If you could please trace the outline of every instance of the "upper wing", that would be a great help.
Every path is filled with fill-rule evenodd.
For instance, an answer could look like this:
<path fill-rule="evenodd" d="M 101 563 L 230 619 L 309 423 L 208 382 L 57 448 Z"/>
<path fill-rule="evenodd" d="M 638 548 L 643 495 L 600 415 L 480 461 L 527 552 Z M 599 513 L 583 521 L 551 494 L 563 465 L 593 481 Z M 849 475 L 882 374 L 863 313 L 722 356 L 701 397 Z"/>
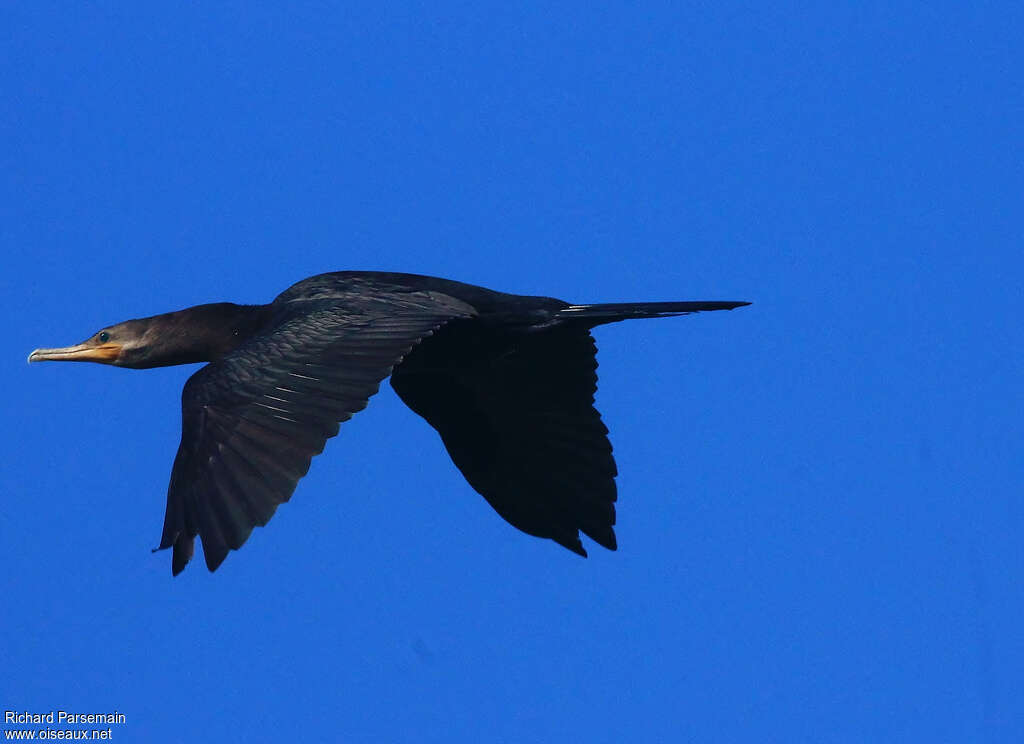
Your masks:
<path fill-rule="evenodd" d="M 391 377 L 392 386 L 404 401 L 439 432 L 453 460 L 469 482 L 509 523 L 530 534 L 550 538 L 585 557 L 579 530 L 609 549 L 615 549 L 615 465 L 606 429 L 593 405 L 596 388 L 596 346 L 587 328 L 563 327 L 509 337 L 498 343 L 489 338 L 473 337 L 473 330 L 455 322 L 408 356 Z"/>
<path fill-rule="evenodd" d="M 240 548 L 256 525 L 265 525 L 280 503 L 287 501 L 312 461 L 343 422 L 365 407 L 381 381 L 416 344 L 451 319 L 474 315 L 473 308 L 452 298 L 427 292 L 410 292 L 382 298 L 355 298 L 345 303 L 319 301 L 290 303 L 284 311 L 287 317 L 270 332 L 249 341 L 224 358 L 199 370 L 187 381 L 182 394 L 183 431 L 170 480 L 165 521 L 159 549 L 173 547 L 172 572 L 178 575 L 192 557 L 195 535 L 200 535 L 208 568 L 215 571 L 230 550 Z"/>

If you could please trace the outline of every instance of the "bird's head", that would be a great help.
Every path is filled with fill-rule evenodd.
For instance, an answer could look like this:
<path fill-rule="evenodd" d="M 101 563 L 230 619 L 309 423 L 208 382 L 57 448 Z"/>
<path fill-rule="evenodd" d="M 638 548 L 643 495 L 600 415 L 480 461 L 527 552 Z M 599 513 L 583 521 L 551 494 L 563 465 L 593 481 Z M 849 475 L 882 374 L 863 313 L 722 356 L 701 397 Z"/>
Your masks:
<path fill-rule="evenodd" d="M 81 343 L 65 347 L 35 349 L 28 357 L 28 362 L 47 361 L 84 361 L 130 367 L 139 365 L 132 364 L 133 357 L 138 357 L 140 351 L 144 352 L 146 344 L 145 340 L 151 319 L 147 318 L 127 321 L 103 328 Z"/>
<path fill-rule="evenodd" d="M 28 362 L 47 361 L 86 361 L 138 369 L 172 365 L 213 361 L 232 349 L 253 330 L 252 326 L 262 319 L 263 306 L 241 306 L 228 303 L 216 303 L 149 317 L 130 320 L 103 328 L 81 343 L 66 347 L 36 349 L 28 357 Z"/>

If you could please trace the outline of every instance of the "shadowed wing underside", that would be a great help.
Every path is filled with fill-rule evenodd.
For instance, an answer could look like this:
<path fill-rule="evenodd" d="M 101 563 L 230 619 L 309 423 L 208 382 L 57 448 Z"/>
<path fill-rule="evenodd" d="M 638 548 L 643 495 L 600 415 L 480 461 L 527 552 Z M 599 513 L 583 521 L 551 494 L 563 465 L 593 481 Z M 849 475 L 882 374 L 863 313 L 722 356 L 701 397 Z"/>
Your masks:
<path fill-rule="evenodd" d="M 232 549 L 240 548 L 255 526 L 266 525 L 279 504 L 287 501 L 310 465 L 311 458 L 322 451 L 327 439 L 337 434 L 340 424 L 365 407 L 391 369 L 421 340 L 452 319 L 470 317 L 475 310 L 456 299 L 431 292 L 396 292 L 394 296 L 337 300 L 321 299 L 289 303 L 280 311 L 288 317 L 275 323 L 272 331 L 248 341 L 227 356 L 198 370 L 186 383 L 182 397 L 183 420 L 182 439 L 173 465 L 160 550 L 173 546 L 172 573 L 179 574 L 193 555 L 195 535 L 200 536 L 207 565 L 213 571 Z"/>
<path fill-rule="evenodd" d="M 579 530 L 608 549 L 615 549 L 615 465 L 606 429 L 593 405 L 597 378 L 594 340 L 586 327 L 572 326 L 515 334 L 455 321 L 439 331 L 429 342 L 413 350 L 391 378 L 392 386 L 407 405 L 423 417 L 439 432 L 451 457 L 471 485 L 510 523 L 529 534 L 549 538 L 585 557 Z"/>

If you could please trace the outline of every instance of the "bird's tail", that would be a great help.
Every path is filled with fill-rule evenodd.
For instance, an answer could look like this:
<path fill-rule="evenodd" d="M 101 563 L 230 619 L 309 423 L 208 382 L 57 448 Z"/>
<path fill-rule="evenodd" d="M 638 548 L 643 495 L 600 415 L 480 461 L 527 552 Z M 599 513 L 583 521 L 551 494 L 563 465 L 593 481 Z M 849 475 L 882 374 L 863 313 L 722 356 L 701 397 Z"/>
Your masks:
<path fill-rule="evenodd" d="M 556 316 L 561 320 L 581 319 L 595 325 L 636 318 L 646 318 L 669 317 L 705 311 L 728 310 L 751 304 L 744 301 L 681 301 L 672 302 L 607 303 L 572 305 L 559 311 Z"/>

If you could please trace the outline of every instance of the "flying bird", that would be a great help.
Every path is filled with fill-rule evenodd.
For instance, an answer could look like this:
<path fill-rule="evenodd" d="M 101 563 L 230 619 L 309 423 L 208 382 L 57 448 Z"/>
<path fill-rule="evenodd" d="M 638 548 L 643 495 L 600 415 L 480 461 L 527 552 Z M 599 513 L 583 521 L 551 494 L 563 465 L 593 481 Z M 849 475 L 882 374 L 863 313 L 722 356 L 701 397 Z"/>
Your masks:
<path fill-rule="evenodd" d="M 605 548 L 615 550 L 616 467 L 604 424 L 595 408 L 596 348 L 590 329 L 606 323 L 736 308 L 748 302 L 715 301 L 573 304 L 555 298 L 509 294 L 446 279 L 399 273 L 347 271 L 322 274 L 299 281 L 266 305 L 207 304 L 105 327 L 77 346 L 33 350 L 28 361 L 88 361 L 138 369 L 206 362 L 185 384 L 182 395 L 182 435 L 171 473 L 160 550 L 172 547 L 172 573 L 177 576 L 193 557 L 195 536 L 200 536 L 207 568 L 212 572 L 284 503 L 339 425 L 364 408 L 386 376 L 401 399 L 438 431 L 451 458 L 473 488 L 510 524 L 531 535 L 548 538 L 584 557 L 580 531 Z"/>

